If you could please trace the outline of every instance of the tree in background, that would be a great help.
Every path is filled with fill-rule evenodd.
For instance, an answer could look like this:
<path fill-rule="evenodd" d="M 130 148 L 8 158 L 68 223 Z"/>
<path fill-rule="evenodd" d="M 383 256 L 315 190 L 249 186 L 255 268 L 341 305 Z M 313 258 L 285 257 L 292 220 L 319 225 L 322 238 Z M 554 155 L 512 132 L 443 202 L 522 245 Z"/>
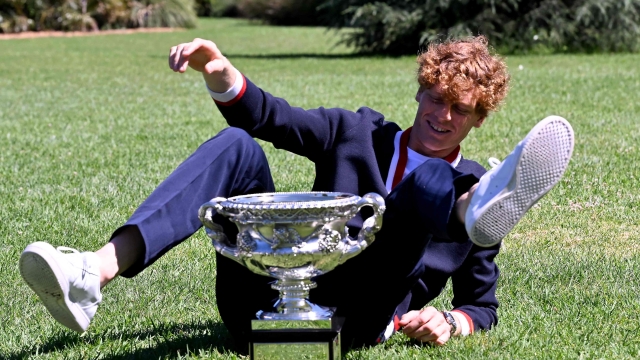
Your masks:
<path fill-rule="evenodd" d="M 431 41 L 445 38 L 484 34 L 501 53 L 553 52 L 640 52 L 640 0 L 393 0 L 387 1 L 355 0 L 0 0 L 0 31 L 5 33 L 32 30 L 88 30 L 139 27 L 195 27 L 196 16 L 238 16 L 259 20 L 272 25 L 297 25 L 326 26 L 333 29 L 351 29 L 341 33 L 341 42 L 361 52 L 396 55 L 414 54 Z"/>
<path fill-rule="evenodd" d="M 553 52 L 640 51 L 640 0 L 426 0 L 420 1 L 398 0 L 375 2 L 363 0 L 327 0 L 320 6 L 330 27 L 337 29 L 348 27 L 354 30 L 345 33 L 342 42 L 363 52 L 393 54 L 415 54 L 419 48 L 436 39 L 483 34 L 488 37 L 493 46 L 506 53 L 535 51 Z"/>
<path fill-rule="evenodd" d="M 352 0 L 196 0 L 218 11 L 210 11 L 211 15 L 224 16 L 224 12 L 274 25 L 298 25 L 327 26 L 334 29 L 350 28 L 342 36 L 341 43 L 355 47 L 359 52 L 398 55 L 415 53 L 431 41 L 447 38 L 483 34 L 489 38 L 491 44 L 503 53 L 550 52 L 605 52 L 640 51 L 640 0 L 394 0 L 386 1 Z"/>
<path fill-rule="evenodd" d="M 198 16 L 209 17 L 235 17 L 239 16 L 237 6 L 237 0 L 196 0 L 195 3 L 196 11 Z"/>
<path fill-rule="evenodd" d="M 239 16 L 252 19 L 257 19 L 269 24 L 287 26 L 316 26 L 325 24 L 322 18 L 320 6 L 324 0 L 237 0 L 237 11 Z"/>

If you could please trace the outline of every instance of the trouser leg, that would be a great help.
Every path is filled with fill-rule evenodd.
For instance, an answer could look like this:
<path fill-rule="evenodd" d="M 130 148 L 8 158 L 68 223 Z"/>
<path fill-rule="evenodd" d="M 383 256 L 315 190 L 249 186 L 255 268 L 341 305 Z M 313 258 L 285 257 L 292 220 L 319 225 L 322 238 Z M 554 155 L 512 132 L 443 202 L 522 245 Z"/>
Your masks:
<path fill-rule="evenodd" d="M 198 217 L 198 210 L 201 205 L 215 197 L 229 197 L 244 194 L 276 191 L 273 182 L 265 154 L 258 144 L 245 131 L 235 128 L 227 128 L 200 146 L 192 155 L 176 168 L 172 174 L 158 186 L 133 214 L 126 224 L 115 232 L 112 238 L 128 226 L 137 226 L 142 236 L 145 247 L 144 257 L 121 275 L 127 277 L 133 277 L 150 265 L 168 251 L 195 233 L 202 225 Z M 241 265 L 216 253 L 217 274 L 203 274 L 203 279 L 216 277 L 216 296 L 218 308 L 223 321 L 234 337 L 246 330 L 250 317 L 255 317 L 256 311 L 271 303 L 278 294 L 267 285 L 272 279 L 254 274 Z M 237 233 L 237 227 L 226 218 L 216 214 L 213 221 L 221 224 L 228 238 L 234 243 Z"/>
<path fill-rule="evenodd" d="M 343 330 L 344 340 L 355 345 L 374 344 L 391 319 L 397 307 L 424 272 L 424 265 L 421 260 L 429 240 L 433 235 L 453 241 L 467 241 L 468 237 L 463 224 L 458 221 L 453 211 L 456 199 L 479 180 L 473 175 L 460 173 L 443 160 L 431 159 L 424 163 L 404 179 L 385 199 L 386 207 L 381 230 L 376 234 L 374 242 L 360 254 L 328 273 L 317 278 L 318 288 L 311 291 L 312 300 L 326 306 L 337 306 L 337 314 L 346 318 Z"/>

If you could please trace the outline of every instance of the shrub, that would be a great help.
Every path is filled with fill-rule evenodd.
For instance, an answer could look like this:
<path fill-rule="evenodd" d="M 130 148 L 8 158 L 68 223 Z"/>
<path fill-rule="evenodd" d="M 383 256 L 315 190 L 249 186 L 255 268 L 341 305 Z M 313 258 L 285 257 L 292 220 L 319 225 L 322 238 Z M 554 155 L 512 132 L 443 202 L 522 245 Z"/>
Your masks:
<path fill-rule="evenodd" d="M 320 7 L 328 14 L 333 28 L 353 27 L 355 31 L 347 32 L 342 42 L 355 47 L 362 52 L 397 54 L 415 53 L 419 48 L 436 39 L 481 34 L 487 36 L 492 44 L 504 52 L 557 51 L 640 51 L 640 0 L 428 0 L 419 2 L 406 0 L 395 0 L 383 2 L 372 2 L 364 0 L 327 0 Z"/>
<path fill-rule="evenodd" d="M 324 0 L 240 0 L 237 5 L 237 9 L 240 16 L 251 19 L 257 19 L 273 25 L 301 25 L 305 26 L 316 25 L 322 25 L 323 16 L 317 8 Z"/>
<path fill-rule="evenodd" d="M 194 4 L 193 0 L 146 0 L 142 1 L 130 1 L 131 21 L 132 27 L 182 27 L 191 28 L 195 27 L 196 19 L 194 9 Z"/>
<path fill-rule="evenodd" d="M 43 0 L 0 0 L 0 29 L 3 33 L 36 30 L 61 30 L 65 31 L 78 30 L 90 30 L 121 28 L 150 27 L 194 27 L 196 19 L 193 0 Z"/>
<path fill-rule="evenodd" d="M 196 0 L 196 11 L 198 16 L 215 17 L 233 17 L 237 16 L 238 12 L 235 0 Z"/>
<path fill-rule="evenodd" d="M 100 29 L 110 29 L 127 28 L 130 24 L 131 12 L 127 2 L 120 0 L 104 0 L 98 2 L 92 12 L 92 16 L 98 23 Z"/>

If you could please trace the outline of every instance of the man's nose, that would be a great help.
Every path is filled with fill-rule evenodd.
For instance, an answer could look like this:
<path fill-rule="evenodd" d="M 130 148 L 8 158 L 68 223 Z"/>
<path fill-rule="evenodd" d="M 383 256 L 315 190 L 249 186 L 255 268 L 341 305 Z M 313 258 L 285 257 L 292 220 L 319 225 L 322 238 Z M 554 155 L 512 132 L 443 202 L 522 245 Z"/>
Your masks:
<path fill-rule="evenodd" d="M 449 121 L 451 120 L 451 106 L 448 104 L 440 104 L 439 108 L 437 109 L 436 114 L 437 115 L 439 119 Z"/>

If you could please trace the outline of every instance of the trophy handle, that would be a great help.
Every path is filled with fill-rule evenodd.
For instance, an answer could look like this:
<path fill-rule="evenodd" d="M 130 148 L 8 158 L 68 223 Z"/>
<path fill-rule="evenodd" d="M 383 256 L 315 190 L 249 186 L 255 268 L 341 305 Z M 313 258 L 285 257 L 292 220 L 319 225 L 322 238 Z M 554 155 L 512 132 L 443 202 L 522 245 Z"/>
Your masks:
<path fill-rule="evenodd" d="M 358 254 L 374 241 L 375 237 L 374 234 L 379 231 L 382 225 L 382 217 L 386 208 L 384 198 L 378 194 L 374 193 L 367 193 L 360 199 L 356 205 L 358 210 L 365 206 L 370 206 L 373 208 L 374 214 L 365 220 L 362 227 L 355 240 L 347 240 L 348 245 L 339 261 L 340 264 Z"/>
<path fill-rule="evenodd" d="M 237 246 L 232 245 L 223 231 L 223 227 L 212 220 L 214 212 L 220 212 L 222 208 L 219 203 L 228 199 L 221 197 L 216 197 L 201 206 L 198 212 L 198 217 L 205 227 L 205 231 L 211 240 L 214 247 L 219 253 L 225 256 L 241 263 Z"/>

